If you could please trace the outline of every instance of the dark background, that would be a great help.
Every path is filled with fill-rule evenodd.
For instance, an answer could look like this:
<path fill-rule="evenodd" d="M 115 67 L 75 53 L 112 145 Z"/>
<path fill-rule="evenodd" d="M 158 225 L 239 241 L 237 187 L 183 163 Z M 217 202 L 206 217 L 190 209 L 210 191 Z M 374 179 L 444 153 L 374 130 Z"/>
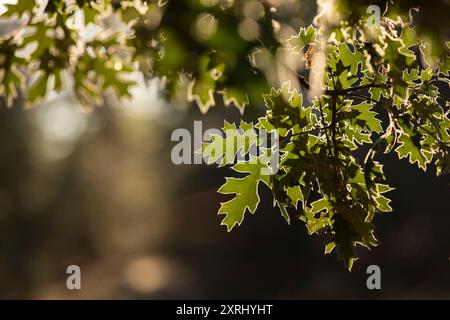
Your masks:
<path fill-rule="evenodd" d="M 370 252 L 363 248 L 352 272 L 348 272 L 335 255 L 323 256 L 323 238 L 308 236 L 302 221 L 293 221 L 290 227 L 272 206 L 270 191 L 262 188 L 262 201 L 255 215 L 247 215 L 242 226 L 228 234 L 216 214 L 220 202 L 229 198 L 215 193 L 229 170 L 203 165 L 172 165 L 170 159 L 170 134 L 173 127 L 192 128 L 193 120 L 204 120 L 204 127 L 218 127 L 226 116 L 227 120 L 239 119 L 238 111 L 218 106 L 204 116 L 194 108 L 183 111 L 169 109 L 155 120 L 132 117 L 123 109 L 105 107 L 86 115 L 87 125 L 82 134 L 73 140 L 65 140 L 59 144 L 71 144 L 72 151 L 62 158 L 51 158 L 44 134 L 37 124 L 43 116 L 39 114 L 52 108 L 52 103 L 29 110 L 0 108 L 0 213 L 0 298 L 322 298 L 449 298 L 450 210 L 448 176 L 436 178 L 432 167 L 427 174 L 392 154 L 383 158 L 386 176 L 395 190 L 391 192 L 394 212 L 376 217 L 376 234 L 382 244 Z M 82 271 L 82 291 L 68 291 L 65 286 L 67 265 L 78 264 Z M 382 291 L 369 291 L 366 287 L 366 267 L 372 264 L 380 265 L 382 273 Z M 185 116 L 175 125 L 167 125 L 181 114 Z M 250 110 L 246 117 L 256 117 Z M 160 119 L 170 119 L 164 124 Z"/>

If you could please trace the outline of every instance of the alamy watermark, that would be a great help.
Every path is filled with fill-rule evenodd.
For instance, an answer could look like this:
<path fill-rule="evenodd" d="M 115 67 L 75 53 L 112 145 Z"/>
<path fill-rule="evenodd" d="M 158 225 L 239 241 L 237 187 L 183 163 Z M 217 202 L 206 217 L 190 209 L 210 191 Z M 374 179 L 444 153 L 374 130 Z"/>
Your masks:
<path fill-rule="evenodd" d="M 66 284 L 67 289 L 72 290 L 81 290 L 81 268 L 77 265 L 69 265 L 66 270 L 66 273 L 71 275 L 67 277 Z"/>
<path fill-rule="evenodd" d="M 366 281 L 366 285 L 369 290 L 380 290 L 381 288 L 381 270 L 379 266 L 377 265 L 369 265 L 366 270 L 366 272 L 369 276 Z"/>
<path fill-rule="evenodd" d="M 263 129 L 255 129 L 252 125 L 245 129 L 233 127 L 224 130 L 220 130 L 215 128 L 208 129 L 203 132 L 203 126 L 202 121 L 194 121 L 194 127 L 193 134 L 185 128 L 177 128 L 171 133 L 171 142 L 179 142 L 172 148 L 171 155 L 171 159 L 173 163 L 177 165 L 184 164 L 207 164 L 216 163 L 216 165 L 238 163 L 259 164 L 268 164 L 261 166 L 261 175 L 272 175 L 277 173 L 279 161 L 279 135 L 277 130 L 268 131 Z"/>
<path fill-rule="evenodd" d="M 367 19 L 367 26 L 372 29 L 380 29 L 381 11 L 379 6 L 377 5 L 370 5 L 367 9 L 366 11 L 369 15 Z"/>

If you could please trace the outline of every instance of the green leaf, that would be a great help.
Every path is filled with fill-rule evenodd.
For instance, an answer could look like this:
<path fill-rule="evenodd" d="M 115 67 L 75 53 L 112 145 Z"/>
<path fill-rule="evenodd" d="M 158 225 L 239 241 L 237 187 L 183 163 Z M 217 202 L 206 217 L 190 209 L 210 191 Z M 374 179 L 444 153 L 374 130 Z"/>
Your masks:
<path fill-rule="evenodd" d="M 313 117 L 311 113 L 311 108 L 307 108 L 303 107 L 303 96 L 296 90 L 290 91 L 290 82 L 285 82 L 280 89 L 272 88 L 269 94 L 263 94 L 263 97 L 265 104 L 270 110 L 268 114 L 267 121 L 278 130 L 280 136 L 286 136 L 289 131 L 295 134 L 301 131 L 310 129 L 315 123 L 316 118 Z"/>
<path fill-rule="evenodd" d="M 215 83 L 212 79 L 197 80 L 192 81 L 189 87 L 188 101 L 192 102 L 196 102 L 199 108 L 202 113 L 206 113 L 209 109 L 211 107 L 215 105 L 214 93 L 215 89 Z"/>
<path fill-rule="evenodd" d="M 252 123 L 247 123 L 242 120 L 241 121 L 239 130 L 235 124 L 224 121 L 224 125 L 222 129 L 225 134 L 224 136 L 220 135 L 211 135 L 211 142 L 203 143 L 201 152 L 203 156 L 208 158 L 207 163 L 211 164 L 221 159 L 220 166 L 234 163 L 238 155 L 238 159 L 243 159 L 245 155 L 249 153 L 250 149 L 255 146 L 260 144 L 260 139 L 255 131 Z"/>
<path fill-rule="evenodd" d="M 199 74 L 197 79 L 193 79 L 190 84 L 188 90 L 188 101 L 195 101 L 199 108 L 202 113 L 206 113 L 209 109 L 211 107 L 215 105 L 214 95 L 216 88 L 216 83 L 222 78 L 225 68 L 225 64 L 221 63 L 212 65 L 212 61 L 214 57 L 210 55 L 206 55 L 200 58 L 199 65 Z M 243 105 L 242 108 L 243 111 Z"/>
<path fill-rule="evenodd" d="M 47 95 L 47 90 L 48 74 L 42 73 L 41 74 L 31 86 L 28 91 L 27 99 L 29 103 L 34 103 L 45 97 L 46 93 Z"/>
<path fill-rule="evenodd" d="M 300 186 L 296 186 L 292 187 L 288 187 L 287 190 L 287 194 L 290 199 L 295 207 L 296 209 L 297 207 L 299 202 L 303 202 L 304 200 L 303 194 L 301 190 Z"/>
<path fill-rule="evenodd" d="M 94 23 L 96 22 L 95 20 L 100 14 L 100 12 L 96 9 L 91 6 L 92 5 L 87 2 L 83 5 L 82 9 L 84 14 L 84 24 L 86 25 L 90 23 Z"/>
<path fill-rule="evenodd" d="M 217 191 L 223 194 L 233 194 L 234 196 L 231 200 L 222 203 L 218 213 L 226 216 L 222 221 L 222 225 L 226 226 L 228 231 L 232 230 L 236 225 L 240 225 L 243 221 L 245 213 L 247 210 L 251 213 L 255 212 L 260 201 L 258 190 L 259 183 L 262 182 L 269 186 L 270 176 L 266 174 L 261 174 L 263 169 L 267 169 L 268 167 L 266 162 L 261 158 L 253 158 L 254 163 L 239 163 L 233 166 L 233 170 L 242 173 L 247 173 L 247 175 L 241 178 L 226 178 L 226 183 Z"/>
<path fill-rule="evenodd" d="M 378 133 L 382 132 L 383 130 L 381 123 L 381 120 L 377 119 L 376 116 L 377 113 L 374 111 L 372 109 L 374 105 L 369 103 L 364 102 L 357 105 L 353 105 L 351 108 L 359 113 L 355 118 L 357 123 L 361 128 L 366 129 L 370 131 L 374 131 Z"/>
<path fill-rule="evenodd" d="M 7 10 L 8 11 L 4 12 L 2 16 L 7 17 L 11 17 L 15 15 L 22 16 L 22 14 L 27 13 L 31 14 L 33 10 L 36 6 L 36 1 L 34 0 L 17 0 L 17 4 L 4 4 Z"/>
<path fill-rule="evenodd" d="M 2 80 L 0 75 L 0 94 L 6 98 L 6 103 L 8 107 L 12 107 L 14 99 L 18 97 L 19 90 L 22 89 L 25 83 L 25 77 L 17 67 L 17 66 L 14 62 L 7 71 L 6 69 Z"/>
<path fill-rule="evenodd" d="M 37 44 L 37 48 L 32 52 L 30 58 L 35 59 L 42 57 L 41 63 L 44 65 L 48 64 L 48 61 L 43 56 L 54 44 L 54 39 L 48 35 L 49 31 L 54 31 L 54 28 L 48 26 L 44 23 L 39 23 L 29 26 L 34 29 L 34 33 L 24 38 L 22 45 L 24 47 L 33 42 Z"/>
<path fill-rule="evenodd" d="M 330 227 L 334 224 L 332 219 L 333 215 L 332 207 L 328 200 L 324 198 L 312 202 L 310 206 L 305 209 L 304 215 L 300 217 L 306 224 L 309 235 L 317 233 L 321 230 L 326 227 Z"/>
<path fill-rule="evenodd" d="M 357 74 L 358 68 L 358 64 L 361 64 L 363 67 L 363 71 L 365 70 L 364 65 L 364 57 L 362 53 L 358 51 L 352 52 L 351 52 L 349 47 L 346 43 L 341 43 L 339 46 L 339 58 L 342 62 L 344 66 L 349 68 L 349 70 L 350 74 L 355 75 Z"/>
<path fill-rule="evenodd" d="M 408 83 L 409 85 L 413 85 L 415 81 L 419 79 L 419 68 L 414 68 L 409 70 L 407 69 L 403 70 L 402 77 L 402 79 Z"/>
<path fill-rule="evenodd" d="M 432 156 L 431 152 L 421 147 L 421 141 L 424 137 L 419 133 L 411 128 L 406 122 L 401 122 L 402 131 L 398 139 L 399 145 L 395 150 L 397 153 L 400 159 L 407 158 L 411 164 L 417 163 L 418 167 L 426 171 L 427 164 L 431 162 Z"/>
<path fill-rule="evenodd" d="M 287 45 L 290 50 L 296 54 L 300 53 L 306 45 L 308 45 L 316 41 L 316 29 L 312 26 L 307 27 L 309 28 L 300 28 L 300 32 L 296 35 L 287 40 Z"/>
<path fill-rule="evenodd" d="M 354 242 L 355 233 L 350 229 L 350 225 L 341 218 L 337 216 L 334 226 L 333 237 L 326 243 L 325 248 L 325 253 L 331 253 L 333 249 L 337 249 L 338 259 L 343 261 L 347 269 L 350 270 L 352 269 L 354 263 L 358 258 L 355 253 L 354 249 L 355 241 Z"/>
<path fill-rule="evenodd" d="M 233 104 L 240 112 L 242 115 L 245 109 L 245 108 L 249 103 L 249 99 L 247 94 L 241 90 L 237 89 L 239 88 L 228 87 L 223 90 L 223 94 L 224 104 L 227 106 Z"/>

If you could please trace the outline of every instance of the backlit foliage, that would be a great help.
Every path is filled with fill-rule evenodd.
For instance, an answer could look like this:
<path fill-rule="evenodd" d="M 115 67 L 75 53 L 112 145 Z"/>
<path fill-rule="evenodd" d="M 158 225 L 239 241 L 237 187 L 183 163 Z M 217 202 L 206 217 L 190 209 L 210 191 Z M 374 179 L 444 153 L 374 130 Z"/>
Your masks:
<path fill-rule="evenodd" d="M 438 175 L 448 173 L 450 166 L 450 134 L 449 101 L 444 90 L 449 84 L 449 46 L 429 38 L 393 9 L 388 8 L 378 27 L 368 28 L 366 15 L 345 17 L 351 6 L 345 1 L 318 1 L 319 11 L 312 25 L 302 28 L 290 38 L 282 36 L 284 21 L 297 13 L 285 9 L 299 2 L 287 1 L 284 10 L 272 6 L 272 1 L 239 0 L 145 1 L 113 1 L 61 0 L 49 1 L 19 0 L 17 5 L 8 5 L 1 19 L 10 19 L 17 27 L 0 33 L 0 94 L 10 106 L 21 94 L 28 104 L 35 104 L 52 90 L 72 89 L 83 106 L 90 107 L 102 104 L 105 92 L 111 90 L 119 97 L 127 97 L 134 82 L 129 74 L 140 72 L 148 79 L 156 77 L 164 81 L 167 99 L 194 101 L 203 113 L 216 104 L 221 97 L 225 105 L 235 105 L 242 114 L 246 107 L 265 103 L 267 113 L 254 124 L 241 122 L 241 129 L 254 130 L 253 144 L 259 144 L 256 134 L 258 130 L 277 130 L 280 137 L 279 150 L 282 158 L 274 175 L 261 175 L 261 169 L 270 165 L 265 161 L 245 162 L 243 157 L 223 160 L 221 165 L 231 165 L 238 177 L 228 177 L 219 192 L 233 196 L 221 205 L 218 213 L 225 216 L 222 223 L 230 230 L 242 223 L 246 212 L 255 213 L 259 203 L 259 185 L 266 185 L 271 189 L 275 203 L 288 223 L 294 218 L 304 221 L 308 234 L 326 234 L 325 253 L 336 252 L 350 270 L 357 257 L 354 250 L 357 244 L 369 248 L 377 245 L 373 222 L 375 215 L 392 211 L 388 194 L 391 189 L 386 180 L 376 154 L 393 152 L 423 170 L 433 167 Z M 295 77 L 295 84 L 273 76 L 281 70 Z M 279 69 L 279 58 L 283 52 L 285 61 L 294 61 L 294 67 Z M 208 153 L 207 143 L 202 150 L 204 155 L 215 161 L 224 155 Z M 236 130 L 232 137 L 239 139 L 239 127 L 226 123 L 224 129 Z M 241 156 L 248 154 L 251 146 L 241 148 Z M 305 70 L 297 68 L 303 63 Z"/>

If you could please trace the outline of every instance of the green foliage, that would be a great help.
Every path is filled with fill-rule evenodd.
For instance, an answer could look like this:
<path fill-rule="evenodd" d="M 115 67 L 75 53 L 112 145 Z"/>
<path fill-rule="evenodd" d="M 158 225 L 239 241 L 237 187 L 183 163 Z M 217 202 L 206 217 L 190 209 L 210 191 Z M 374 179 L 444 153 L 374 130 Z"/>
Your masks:
<path fill-rule="evenodd" d="M 220 95 L 225 105 L 234 104 L 242 114 L 247 105 L 265 104 L 267 111 L 255 124 L 242 122 L 239 126 L 225 122 L 225 137 L 214 135 L 201 151 L 208 161 L 223 166 L 230 164 L 239 177 L 228 177 L 219 191 L 233 197 L 220 205 L 219 214 L 225 216 L 222 222 L 229 230 L 242 223 L 246 212 L 255 213 L 259 203 L 259 185 L 264 184 L 270 188 L 276 205 L 288 223 L 294 218 L 304 223 L 308 233 L 326 236 L 325 253 L 336 251 L 349 270 L 357 258 L 355 251 L 357 244 L 370 249 L 379 243 L 374 235 L 373 219 L 378 214 L 393 211 L 386 193 L 392 190 L 385 180 L 381 164 L 375 159 L 379 152 L 394 153 L 425 171 L 431 164 L 439 175 L 450 172 L 450 136 L 449 101 L 442 89 L 449 85 L 449 46 L 440 44 L 435 35 L 422 27 L 412 28 L 397 15 L 402 8 L 396 4 L 381 20 L 380 28 L 369 30 L 358 7 L 353 10 L 349 2 L 340 0 L 333 12 L 344 22 L 324 21 L 326 15 L 318 14 L 315 24 L 302 29 L 284 42 L 279 31 L 281 25 L 292 17 L 270 8 L 269 1 L 199 1 L 139 1 L 88 0 L 72 1 L 54 0 L 39 9 L 35 0 L 19 0 L 17 5 L 8 5 L 2 19 L 21 19 L 15 31 L 0 35 L 0 94 L 10 106 L 22 93 L 28 104 L 35 104 L 51 91 L 70 87 L 82 105 L 89 107 L 102 104 L 105 91 L 111 90 L 119 97 L 127 97 L 133 82 L 129 76 L 138 71 L 148 79 L 155 77 L 164 80 L 167 98 L 195 102 L 203 113 L 215 105 Z M 281 84 L 273 80 L 273 65 L 281 51 L 288 52 L 290 60 L 305 61 L 306 69 L 297 77 L 302 89 L 288 83 Z M 258 130 L 277 131 L 280 138 L 278 146 L 281 158 L 276 171 L 269 167 L 268 157 L 276 150 L 268 149 L 257 155 L 251 149 L 262 146 Z M 93 31 L 87 36 L 85 29 Z"/>
<path fill-rule="evenodd" d="M 112 90 L 120 97 L 127 96 L 134 82 L 129 80 L 132 71 L 141 72 L 146 78 L 159 77 L 166 85 L 166 97 L 178 100 L 180 91 L 186 93 L 181 102 L 195 101 L 203 113 L 216 104 L 218 96 L 222 94 L 224 105 L 235 105 L 242 113 L 250 98 L 258 102 L 261 90 L 268 87 L 264 79 L 248 57 L 260 50 L 262 38 L 268 44 L 272 44 L 274 50 L 281 45 L 274 38 L 271 21 L 264 14 L 265 6 L 261 3 L 255 5 L 257 15 L 252 20 L 260 32 L 252 38 L 244 39 L 236 32 L 236 27 L 244 17 L 242 11 L 243 3 L 239 1 L 233 7 L 221 1 L 208 3 L 197 0 L 191 1 L 124 0 L 72 1 L 57 0 L 51 1 L 44 7 L 34 0 L 18 0 L 17 5 L 6 5 L 7 10 L 0 19 L 19 19 L 23 22 L 12 32 L 0 39 L 0 75 L 3 83 L 0 89 L 9 106 L 18 98 L 19 92 L 26 93 L 27 104 L 35 104 L 51 90 L 73 89 L 81 104 L 88 108 L 102 104 L 105 91 Z M 24 53 L 25 57 L 19 59 L 17 53 Z"/>
<path fill-rule="evenodd" d="M 261 169 L 267 167 L 267 163 L 257 158 L 255 158 L 253 163 L 238 163 L 231 168 L 238 173 L 247 173 L 247 175 L 241 178 L 227 177 L 225 183 L 219 190 L 220 193 L 227 194 L 234 194 L 234 198 L 226 202 L 222 203 L 218 213 L 226 216 L 221 223 L 226 226 L 229 231 L 236 225 L 240 225 L 243 221 L 245 212 L 248 208 L 249 213 L 254 213 L 258 206 L 260 200 L 258 192 L 258 185 L 262 182 L 268 185 L 270 180 L 268 175 L 261 174 Z"/>
<path fill-rule="evenodd" d="M 307 27 L 309 28 L 301 28 L 300 32 L 296 35 L 287 40 L 287 43 L 291 50 L 296 53 L 300 53 L 303 48 L 307 45 L 314 42 L 316 38 L 316 29 L 312 26 Z"/>
<path fill-rule="evenodd" d="M 369 248 L 379 245 L 374 233 L 373 220 L 376 214 L 393 211 L 386 193 L 393 189 L 386 184 L 381 164 L 374 159 L 384 143 L 386 153 L 394 150 L 400 158 L 407 158 L 411 164 L 415 163 L 424 171 L 431 162 L 436 167 L 438 175 L 449 171 L 448 159 L 450 142 L 448 99 L 441 94 L 437 83 L 448 82 L 446 67 L 423 68 L 410 49 L 415 41 L 404 41 L 405 31 L 410 29 L 401 22 L 384 19 L 379 35 L 370 41 L 365 39 L 364 23 L 358 24 L 360 36 L 357 41 L 352 33 L 354 29 L 344 27 L 332 31 L 341 33 L 340 41 L 326 36 L 316 37 L 317 31 L 312 27 L 300 31 L 299 35 L 288 40 L 288 46 L 295 55 L 314 46 L 313 59 L 320 49 L 327 55 L 321 91 L 306 104 L 307 99 L 296 90 L 291 90 L 288 83 L 264 95 L 267 112 L 265 117 L 260 118 L 255 127 L 278 131 L 281 138 L 280 145 L 281 160 L 278 172 L 265 181 L 271 188 L 274 200 L 284 217 L 289 221 L 290 213 L 305 223 L 308 234 L 326 235 L 325 254 L 335 250 L 349 270 L 357 258 L 355 251 L 357 244 Z M 229 202 L 232 206 L 242 200 L 241 207 L 228 210 L 236 213 L 237 220 L 227 219 L 223 221 L 229 230 L 242 222 L 243 212 L 247 207 L 252 214 L 255 210 L 257 182 L 250 183 L 250 177 L 257 181 L 262 178 L 254 176 L 256 167 L 247 164 L 248 179 L 239 184 L 227 181 L 219 191 L 243 196 L 251 189 L 248 202 L 238 196 Z M 245 159 L 236 159 L 236 166 L 244 165 Z M 361 156 L 362 150 L 368 150 L 364 145 L 370 146 L 365 158 Z M 303 78 L 305 89 L 312 89 L 310 84 Z M 397 29 L 407 28 L 398 35 Z M 218 213 L 224 213 L 224 204 Z M 311 69 L 310 73 L 321 71 Z"/>

